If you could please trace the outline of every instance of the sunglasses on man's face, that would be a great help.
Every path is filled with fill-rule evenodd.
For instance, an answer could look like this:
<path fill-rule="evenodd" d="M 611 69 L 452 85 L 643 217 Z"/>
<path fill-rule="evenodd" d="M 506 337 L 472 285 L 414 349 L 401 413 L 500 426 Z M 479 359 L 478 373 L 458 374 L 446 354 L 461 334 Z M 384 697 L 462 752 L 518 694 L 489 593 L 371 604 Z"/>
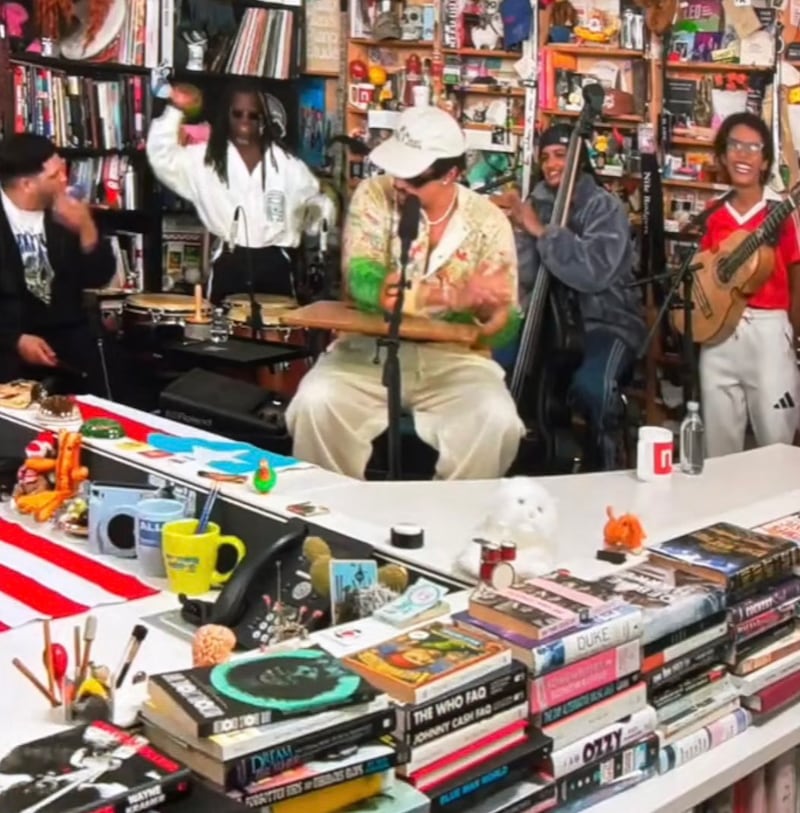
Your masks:
<path fill-rule="evenodd" d="M 231 114 L 235 119 L 239 120 L 245 118 L 249 121 L 257 121 L 261 118 L 261 114 L 255 111 L 247 111 L 237 110 L 233 109 L 235 110 L 231 110 Z"/>

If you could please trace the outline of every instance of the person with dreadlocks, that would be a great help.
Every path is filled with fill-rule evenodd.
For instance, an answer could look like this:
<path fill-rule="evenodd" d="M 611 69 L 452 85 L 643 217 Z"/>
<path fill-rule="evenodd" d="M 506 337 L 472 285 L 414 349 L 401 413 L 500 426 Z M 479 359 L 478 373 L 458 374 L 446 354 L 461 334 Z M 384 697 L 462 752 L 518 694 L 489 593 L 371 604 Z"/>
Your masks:
<path fill-rule="evenodd" d="M 279 125 L 275 121 L 265 96 L 246 85 L 231 84 L 216 107 L 207 144 L 181 144 L 181 128 L 185 114 L 201 107 L 200 91 L 188 85 L 173 86 L 165 113 L 153 120 L 147 139 L 147 155 L 156 178 L 179 196 L 192 203 L 204 227 L 219 240 L 214 256 L 208 295 L 213 304 L 220 303 L 227 295 L 249 291 L 248 273 L 252 268 L 254 292 L 296 297 L 292 269 L 304 231 L 313 233 L 324 218 L 332 220 L 331 201 L 321 193 L 318 181 L 303 161 L 292 155 L 282 143 Z M 225 243 L 233 244 L 232 250 L 225 250 Z"/>
<path fill-rule="evenodd" d="M 566 226 L 549 224 L 557 192 L 566 168 L 568 146 L 572 130 L 568 125 L 553 125 L 542 133 L 539 146 L 539 161 L 543 178 L 534 188 L 530 200 L 524 201 L 513 191 L 492 199 L 507 212 L 516 228 L 521 303 L 527 303 L 539 264 L 576 294 L 585 330 L 584 357 L 571 382 L 570 397 L 576 409 L 584 414 L 590 426 L 596 456 L 595 467 L 603 469 L 615 468 L 617 460 L 616 432 L 621 418 L 619 383 L 630 371 L 645 337 L 645 325 L 642 305 L 634 290 L 628 287 L 633 280 L 633 251 L 628 217 L 620 200 L 601 186 L 594 176 L 585 147 L 575 185 Z"/>

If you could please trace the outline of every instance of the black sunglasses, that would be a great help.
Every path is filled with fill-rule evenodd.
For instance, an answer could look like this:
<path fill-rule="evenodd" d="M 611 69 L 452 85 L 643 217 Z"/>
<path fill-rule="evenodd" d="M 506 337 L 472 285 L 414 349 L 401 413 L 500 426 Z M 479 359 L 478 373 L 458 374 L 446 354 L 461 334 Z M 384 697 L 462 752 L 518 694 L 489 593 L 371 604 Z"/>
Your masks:
<path fill-rule="evenodd" d="M 261 118 L 261 114 L 255 111 L 245 111 L 235 109 L 231 111 L 231 115 L 237 120 L 245 118 L 249 121 L 257 121 Z"/>

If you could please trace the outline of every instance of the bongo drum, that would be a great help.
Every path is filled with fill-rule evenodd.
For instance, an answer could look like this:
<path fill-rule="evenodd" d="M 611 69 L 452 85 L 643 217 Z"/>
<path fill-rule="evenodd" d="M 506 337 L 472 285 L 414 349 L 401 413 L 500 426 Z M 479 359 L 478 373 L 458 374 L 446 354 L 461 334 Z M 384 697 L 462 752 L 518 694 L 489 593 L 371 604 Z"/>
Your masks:
<path fill-rule="evenodd" d="M 163 293 L 144 293 L 129 295 L 123 305 L 122 317 L 123 333 L 126 342 L 138 349 L 153 349 L 162 342 L 172 339 L 182 339 L 184 326 L 187 320 L 194 316 L 194 297 L 186 295 Z M 203 316 L 210 319 L 212 311 L 210 304 L 204 301 L 203 308 Z"/>
<path fill-rule="evenodd" d="M 255 298 L 261 307 L 261 318 L 262 326 L 254 338 L 262 341 L 277 342 L 308 348 L 308 334 L 306 328 L 281 325 L 281 315 L 298 307 L 298 303 L 293 298 L 264 294 L 255 294 Z M 291 398 L 295 393 L 303 376 L 312 365 L 312 358 L 304 358 L 261 368 L 257 371 L 257 383 L 265 389 L 273 391 L 287 398 Z M 223 299 L 223 305 L 227 310 L 233 336 L 252 339 L 253 335 L 250 324 L 251 312 L 250 294 L 233 294 Z"/>

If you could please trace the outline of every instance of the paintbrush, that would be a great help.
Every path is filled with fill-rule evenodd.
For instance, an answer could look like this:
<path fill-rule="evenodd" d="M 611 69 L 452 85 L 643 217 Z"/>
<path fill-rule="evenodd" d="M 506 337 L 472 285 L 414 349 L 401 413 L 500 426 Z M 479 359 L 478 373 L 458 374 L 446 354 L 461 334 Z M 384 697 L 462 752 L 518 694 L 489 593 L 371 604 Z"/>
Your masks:
<path fill-rule="evenodd" d="M 206 533 L 212 509 L 219 493 L 220 487 L 218 483 L 214 483 L 210 490 L 202 510 L 200 518 L 198 522 L 196 533 L 198 535 Z"/>
<path fill-rule="evenodd" d="M 97 620 L 95 616 L 91 615 L 87 617 L 84 628 L 83 639 L 84 644 L 81 663 L 76 686 L 80 687 L 86 678 L 89 669 L 91 648 L 96 635 L 97 627 Z"/>
<path fill-rule="evenodd" d="M 55 696 L 55 681 L 53 664 L 51 631 L 50 620 L 48 619 L 43 622 L 44 650 L 44 660 L 47 678 L 48 691 L 50 695 Z"/>
<path fill-rule="evenodd" d="M 53 694 L 38 680 L 28 667 L 25 666 L 20 659 L 15 658 L 11 661 L 14 666 L 23 676 L 27 678 L 32 685 L 47 699 L 53 708 L 57 708 L 60 704 Z"/>
<path fill-rule="evenodd" d="M 147 636 L 148 630 L 145 626 L 138 624 L 134 628 L 124 656 L 122 665 L 118 671 L 118 676 L 115 683 L 115 690 L 120 688 L 137 654 L 142 643 Z"/>
<path fill-rule="evenodd" d="M 76 682 L 79 675 L 81 660 L 81 633 L 79 625 L 75 625 L 73 629 L 73 636 L 74 658 L 75 665 L 74 670 L 74 679 Z"/>

